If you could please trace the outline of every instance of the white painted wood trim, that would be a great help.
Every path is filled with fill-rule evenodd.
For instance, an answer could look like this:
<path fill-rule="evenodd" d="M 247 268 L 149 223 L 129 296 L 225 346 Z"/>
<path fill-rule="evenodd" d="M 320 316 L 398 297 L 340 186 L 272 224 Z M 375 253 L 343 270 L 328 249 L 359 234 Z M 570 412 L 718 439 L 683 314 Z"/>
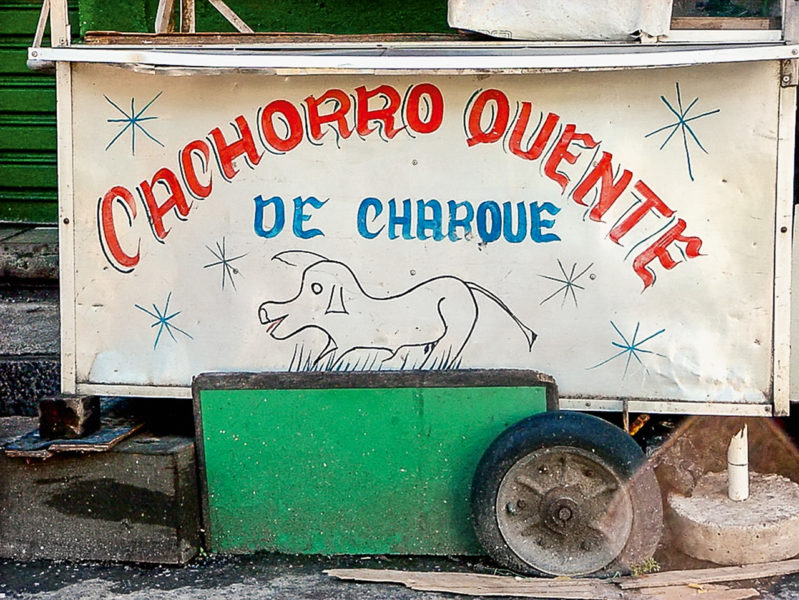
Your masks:
<path fill-rule="evenodd" d="M 57 102 L 56 109 L 58 126 L 57 133 L 58 208 L 59 230 L 59 275 L 60 297 L 61 387 L 63 394 L 76 394 L 76 341 L 75 330 L 76 326 L 75 297 L 75 261 L 73 175 L 72 114 L 72 64 L 59 62 L 56 66 L 56 86 Z"/>
<path fill-rule="evenodd" d="M 772 414 L 771 404 L 719 403 L 675 401 L 663 400 L 628 400 L 629 410 L 634 413 L 734 416 L 751 416 L 766 417 Z M 137 397 L 189 398 L 193 395 L 190 387 L 141 386 L 104 384 L 78 384 L 77 391 L 81 394 L 95 394 Z M 577 410 L 581 411 L 620 412 L 623 406 L 623 399 L 559 398 L 559 406 L 560 410 Z"/>
<path fill-rule="evenodd" d="M 774 281 L 775 289 L 773 343 L 773 390 L 774 416 L 787 416 L 790 408 L 790 367 L 791 349 L 790 345 L 791 309 L 791 263 L 792 259 L 794 143 L 796 108 L 796 86 L 780 87 L 777 153 L 775 236 L 775 274 Z"/>
<path fill-rule="evenodd" d="M 658 41 L 668 43 L 747 43 L 780 42 L 783 37 L 782 31 L 778 29 L 760 30 L 698 30 L 672 30 L 664 36 L 659 36 Z"/>
<path fill-rule="evenodd" d="M 480 47 L 427 45 L 420 48 L 368 46 L 358 48 L 328 44 L 326 51 L 279 49 L 181 48 L 156 48 L 105 46 L 29 49 L 29 57 L 45 60 L 134 65 L 139 68 L 149 66 L 213 69 L 241 68 L 266 69 L 282 74 L 345 73 L 406 73 L 419 72 L 432 73 L 533 72 L 541 70 L 580 70 L 687 66 L 696 64 L 742 62 L 794 58 L 799 56 L 799 47 L 780 44 L 761 45 L 684 47 L 646 46 L 590 47 L 554 48 L 484 46 Z"/>
<path fill-rule="evenodd" d="M 169 26 L 174 7 L 174 0 L 159 0 L 155 19 L 154 30 L 155 33 L 167 33 L 169 30 Z"/>
<path fill-rule="evenodd" d="M 189 398 L 193 397 L 191 387 L 151 386 L 118 385 L 108 384 L 77 384 L 77 393 L 84 395 L 93 395 L 158 398 L 172 399 Z"/>
<path fill-rule="evenodd" d="M 52 47 L 68 47 L 71 42 L 71 30 L 69 22 L 67 0 L 50 0 L 50 7 L 51 43 Z"/>
<path fill-rule="evenodd" d="M 40 47 L 43 39 L 44 33 L 50 14 L 50 0 L 44 0 L 42 6 L 37 24 L 32 47 Z"/>
<path fill-rule="evenodd" d="M 211 5 L 231 24 L 241 33 L 255 33 L 223 0 L 208 0 Z"/>

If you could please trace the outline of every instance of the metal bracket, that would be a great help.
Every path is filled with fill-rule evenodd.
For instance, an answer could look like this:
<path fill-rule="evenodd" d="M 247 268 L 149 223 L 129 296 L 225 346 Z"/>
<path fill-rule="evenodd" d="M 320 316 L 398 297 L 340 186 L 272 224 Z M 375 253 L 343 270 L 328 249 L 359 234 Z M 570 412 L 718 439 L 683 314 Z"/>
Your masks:
<path fill-rule="evenodd" d="M 42 43 L 45 30 L 50 13 L 50 0 L 44 0 L 41 9 L 34 37 L 31 48 L 40 48 Z M 55 63 L 52 61 L 46 61 L 37 59 L 37 54 L 34 49 L 27 61 L 27 66 L 30 70 L 51 73 L 55 73 Z"/>
<path fill-rule="evenodd" d="M 787 59 L 785 60 L 781 60 L 781 71 L 780 75 L 781 83 L 781 87 L 795 87 L 799 82 L 799 65 L 795 59 Z"/>

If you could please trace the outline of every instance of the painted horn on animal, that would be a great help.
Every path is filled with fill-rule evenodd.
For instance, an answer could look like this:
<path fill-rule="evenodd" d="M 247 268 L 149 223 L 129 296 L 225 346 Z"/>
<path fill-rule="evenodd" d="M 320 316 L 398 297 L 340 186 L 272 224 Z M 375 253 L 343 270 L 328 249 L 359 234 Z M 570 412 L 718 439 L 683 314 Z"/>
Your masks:
<path fill-rule="evenodd" d="M 279 253 L 273 256 L 271 260 L 277 260 L 292 266 L 298 267 L 304 270 L 318 263 L 328 261 L 329 259 L 319 254 L 310 251 L 294 250 L 287 250 Z"/>

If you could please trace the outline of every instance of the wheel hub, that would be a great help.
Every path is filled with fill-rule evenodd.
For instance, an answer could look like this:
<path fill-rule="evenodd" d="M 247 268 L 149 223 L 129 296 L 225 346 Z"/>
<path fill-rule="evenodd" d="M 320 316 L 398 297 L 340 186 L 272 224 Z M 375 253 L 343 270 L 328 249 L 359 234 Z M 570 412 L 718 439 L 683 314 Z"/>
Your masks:
<path fill-rule="evenodd" d="M 632 529 L 632 504 L 623 483 L 616 473 L 595 454 L 579 448 L 563 446 L 536 450 L 516 462 L 508 471 L 500 484 L 496 501 L 497 520 L 500 532 L 510 549 L 524 562 L 542 572 L 555 575 L 575 575 L 591 573 L 603 568 L 616 558 L 624 547 Z"/>
<path fill-rule="evenodd" d="M 541 503 L 542 519 L 543 523 L 553 531 L 557 533 L 564 533 L 579 526 L 580 496 L 579 491 L 562 488 L 557 488 L 550 491 Z"/>

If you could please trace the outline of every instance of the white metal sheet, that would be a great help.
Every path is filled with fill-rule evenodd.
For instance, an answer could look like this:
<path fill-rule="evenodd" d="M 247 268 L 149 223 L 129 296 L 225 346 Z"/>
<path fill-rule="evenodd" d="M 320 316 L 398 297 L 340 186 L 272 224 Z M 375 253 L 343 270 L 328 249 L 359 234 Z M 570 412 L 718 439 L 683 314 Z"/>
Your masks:
<path fill-rule="evenodd" d="M 448 0 L 448 22 L 451 27 L 475 31 L 501 38 L 529 40 L 628 40 L 640 37 L 641 33 L 654 37 L 668 33 L 672 10 L 672 0 L 605 0 L 601 3 L 594 0 Z"/>
<path fill-rule="evenodd" d="M 764 404 L 771 399 L 779 63 L 775 61 L 653 70 L 501 76 L 334 76 L 278 77 L 253 72 L 184 77 L 137 73 L 105 65 L 73 65 L 75 244 L 75 349 L 78 389 L 184 389 L 197 372 L 324 369 L 469 368 L 534 368 L 554 375 L 564 396 Z"/>

